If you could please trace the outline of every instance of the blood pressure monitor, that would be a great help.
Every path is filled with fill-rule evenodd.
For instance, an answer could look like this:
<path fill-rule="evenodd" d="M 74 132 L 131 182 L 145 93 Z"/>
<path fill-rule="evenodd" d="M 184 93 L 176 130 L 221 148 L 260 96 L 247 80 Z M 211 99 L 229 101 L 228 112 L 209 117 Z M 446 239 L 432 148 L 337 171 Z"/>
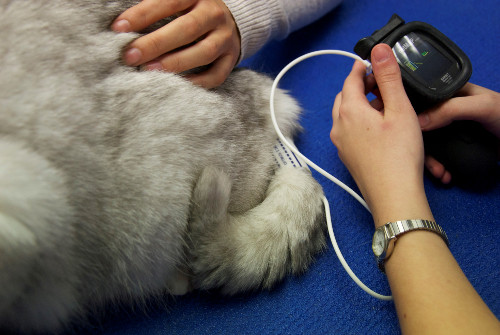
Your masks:
<path fill-rule="evenodd" d="M 442 33 L 432 26 L 426 23 L 417 21 L 406 23 L 398 15 L 394 14 L 386 25 L 379 30 L 375 31 L 371 36 L 363 38 L 356 44 L 354 51 L 364 59 L 369 58 L 371 50 L 376 44 L 383 43 L 390 45 L 400 66 L 405 88 L 410 99 L 417 112 L 436 103 L 450 98 L 467 83 L 472 73 L 471 61 L 459 47 Z"/>
<path fill-rule="evenodd" d="M 470 60 L 458 46 L 442 33 L 432 26 L 426 23 L 417 21 L 407 23 L 395 13 L 386 25 L 369 36 L 359 40 L 353 49 L 362 59 L 369 59 L 373 47 L 380 43 L 388 44 L 392 49 L 400 67 L 405 90 L 416 112 L 418 113 L 438 103 L 450 98 L 467 83 L 472 73 L 472 68 Z M 446 169 L 452 174 L 452 179 L 459 184 L 468 188 L 486 188 L 494 186 L 498 180 L 497 147 L 497 142 L 495 137 L 483 129 L 478 123 L 471 121 L 455 121 L 449 126 L 423 134 L 426 153 L 432 156 L 445 165 Z"/>

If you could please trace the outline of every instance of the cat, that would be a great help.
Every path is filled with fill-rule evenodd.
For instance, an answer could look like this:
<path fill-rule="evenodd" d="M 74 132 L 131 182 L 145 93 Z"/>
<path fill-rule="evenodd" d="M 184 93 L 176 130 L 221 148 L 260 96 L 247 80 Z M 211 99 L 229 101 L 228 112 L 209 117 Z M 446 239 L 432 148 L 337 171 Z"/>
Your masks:
<path fill-rule="evenodd" d="M 123 65 L 121 56 L 126 45 L 139 36 L 135 33 L 118 34 L 110 31 L 110 24 L 117 15 L 136 2 L 132 1 L 91 0 L 77 1 L 51 0 L 0 0 L 0 229 L 0 329 L 18 332 L 55 332 L 108 304 L 140 301 L 148 297 L 184 293 L 193 289 L 218 289 L 227 294 L 270 288 L 287 275 L 302 273 L 325 244 L 321 188 L 306 168 L 278 167 L 271 153 L 277 137 L 271 123 L 268 108 L 272 79 L 247 69 L 236 69 L 219 89 L 208 90 L 195 86 L 181 76 L 163 72 L 143 71 Z M 277 120 L 283 133 L 290 138 L 299 131 L 300 106 L 286 92 L 279 90 L 276 97 Z"/>

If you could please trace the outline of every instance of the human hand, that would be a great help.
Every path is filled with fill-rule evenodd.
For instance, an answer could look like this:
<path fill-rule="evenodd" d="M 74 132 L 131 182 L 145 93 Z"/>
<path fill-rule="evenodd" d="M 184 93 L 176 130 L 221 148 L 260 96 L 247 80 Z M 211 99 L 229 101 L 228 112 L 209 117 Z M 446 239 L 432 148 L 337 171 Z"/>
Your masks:
<path fill-rule="evenodd" d="M 200 73 L 186 75 L 194 84 L 207 88 L 213 88 L 223 83 L 234 67 L 238 60 L 240 53 L 240 39 L 236 24 L 229 10 L 222 0 L 144 0 L 124 12 L 112 23 L 112 29 L 117 32 L 136 32 L 144 29 L 162 19 L 177 14 L 181 15 L 168 24 L 155 31 L 141 37 L 130 44 L 124 55 L 124 60 L 127 65 L 134 66 L 142 65 L 143 70 L 162 70 L 170 72 L 179 73 L 205 65 L 210 65 L 208 69 Z"/>
<path fill-rule="evenodd" d="M 478 122 L 482 124 L 484 128 L 500 139 L 500 94 L 480 86 L 468 83 L 459 91 L 457 96 L 438 105 L 422 113 L 418 116 L 421 127 L 423 131 L 428 131 L 443 127 L 456 120 L 470 120 Z M 425 166 L 435 178 L 440 179 L 442 183 L 447 184 L 451 181 L 452 176 L 441 163 L 431 156 L 426 156 L 425 161 Z"/>
<path fill-rule="evenodd" d="M 342 92 L 337 95 L 333 109 L 333 125 L 331 133 L 332 142 L 337 146 L 339 156 L 351 173 L 371 209 L 376 225 L 383 224 L 388 221 L 411 217 L 431 217 L 423 187 L 423 173 L 424 151 L 422 135 L 416 114 L 404 91 L 399 66 L 389 46 L 382 44 L 376 46 L 372 52 L 372 63 L 375 80 L 371 77 L 365 77 L 365 66 L 360 62 L 355 63 L 351 72 L 345 81 Z M 375 88 L 375 81 L 379 88 L 374 93 L 379 97 L 370 103 L 365 95 Z"/>

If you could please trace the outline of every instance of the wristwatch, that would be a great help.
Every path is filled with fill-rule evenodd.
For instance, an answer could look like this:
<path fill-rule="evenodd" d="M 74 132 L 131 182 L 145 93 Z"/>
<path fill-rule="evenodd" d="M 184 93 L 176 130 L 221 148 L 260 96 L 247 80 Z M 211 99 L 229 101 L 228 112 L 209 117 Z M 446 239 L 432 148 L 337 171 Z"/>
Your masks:
<path fill-rule="evenodd" d="M 391 255 L 396 241 L 399 236 L 413 230 L 425 230 L 434 232 L 441 236 L 447 245 L 449 245 L 448 239 L 446 234 L 444 231 L 436 222 L 428 220 L 412 219 L 414 220 L 404 220 L 392 222 L 389 222 L 375 230 L 372 242 L 372 248 L 376 258 L 379 269 L 383 272 L 385 272 L 385 262 Z"/>

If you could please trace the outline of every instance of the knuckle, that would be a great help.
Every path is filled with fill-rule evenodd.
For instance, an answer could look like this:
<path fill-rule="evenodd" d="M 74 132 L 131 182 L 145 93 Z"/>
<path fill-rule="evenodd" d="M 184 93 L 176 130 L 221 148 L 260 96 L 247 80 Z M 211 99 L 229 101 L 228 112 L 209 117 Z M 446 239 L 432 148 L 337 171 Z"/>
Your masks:
<path fill-rule="evenodd" d="M 147 23 L 151 15 L 151 2 L 144 1 L 129 9 L 130 11 L 130 17 L 135 19 L 138 24 L 142 26 L 143 25 Z"/>
<path fill-rule="evenodd" d="M 224 41 L 230 41 L 233 36 L 233 34 L 231 30 L 229 29 L 219 29 L 218 32 L 219 35 L 221 40 Z"/>
<path fill-rule="evenodd" d="M 204 84 L 203 86 L 207 88 L 212 88 L 217 87 L 223 84 L 225 81 L 229 73 L 225 73 L 227 72 L 223 70 L 219 71 L 215 71 L 210 73 L 210 75 L 204 76 L 203 81 L 204 79 Z"/>
<path fill-rule="evenodd" d="M 162 44 L 163 46 L 162 40 L 160 37 L 153 34 L 154 35 L 148 36 L 147 45 L 147 49 L 149 49 L 151 54 L 154 54 L 158 55 L 162 53 Z"/>
<path fill-rule="evenodd" d="M 163 60 L 162 62 L 162 66 L 165 71 L 178 73 L 182 71 L 183 70 L 182 63 L 182 58 L 175 55 L 171 55 Z"/>
<path fill-rule="evenodd" d="M 183 23 L 182 27 L 185 35 L 190 37 L 194 39 L 195 38 L 197 38 L 200 34 L 201 27 L 199 21 L 191 15 L 185 15 L 183 18 Z"/>
<path fill-rule="evenodd" d="M 226 77 L 222 74 L 218 73 L 214 73 L 208 81 L 207 79 L 207 83 L 210 87 L 211 88 L 219 86 L 224 83 Z"/>
<path fill-rule="evenodd" d="M 333 126 L 330 132 L 330 138 L 334 145 L 337 145 L 337 141 L 336 132 L 334 127 Z"/>
<path fill-rule="evenodd" d="M 336 124 L 334 123 L 331 129 L 330 134 L 330 138 L 332 142 L 336 147 L 340 155 L 341 149 L 342 151 L 341 139 L 341 135 L 340 133 L 341 131 L 338 126 L 334 125 Z"/>
<path fill-rule="evenodd" d="M 218 57 L 219 53 L 219 48 L 220 48 L 218 43 L 212 39 L 206 39 L 202 41 L 205 55 L 211 61 L 213 61 Z"/>
<path fill-rule="evenodd" d="M 216 22 L 220 23 L 225 21 L 226 17 L 226 14 L 224 10 L 219 6 L 214 6 L 212 12 L 212 16 L 215 21 Z"/>
<path fill-rule="evenodd" d="M 146 20 L 148 16 L 148 9 L 143 6 L 136 6 L 131 9 L 131 16 L 133 17 L 137 17 L 141 22 Z"/>
<path fill-rule="evenodd" d="M 353 106 L 353 102 L 349 101 L 343 101 L 343 102 L 339 107 L 339 117 L 344 117 L 344 118 L 349 115 L 351 110 L 355 110 L 357 106 Z"/>

